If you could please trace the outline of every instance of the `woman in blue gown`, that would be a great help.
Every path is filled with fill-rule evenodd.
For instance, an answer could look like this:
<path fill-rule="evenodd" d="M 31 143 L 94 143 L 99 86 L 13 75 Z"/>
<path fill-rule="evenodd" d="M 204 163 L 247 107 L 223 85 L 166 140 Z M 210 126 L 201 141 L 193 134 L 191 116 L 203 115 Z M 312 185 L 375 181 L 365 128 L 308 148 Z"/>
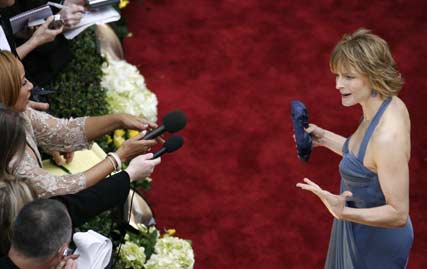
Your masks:
<path fill-rule="evenodd" d="M 363 114 L 359 126 L 351 136 L 346 138 L 312 124 L 305 130 L 312 135 L 315 146 L 323 146 L 342 156 L 339 168 L 341 179 L 340 194 L 335 195 L 323 189 L 312 181 L 306 178 L 296 187 L 310 191 L 319 197 L 334 218 L 325 268 L 344 269 L 358 268 L 369 269 L 389 269 L 406 268 L 410 251 L 413 241 L 413 231 L 409 213 L 409 171 L 408 164 L 410 157 L 410 120 L 408 111 L 405 105 L 397 95 L 402 86 L 403 82 L 386 42 L 378 36 L 365 29 L 360 29 L 350 35 L 345 35 L 332 52 L 330 60 L 330 69 L 336 76 L 336 86 L 343 106 L 361 105 Z"/>

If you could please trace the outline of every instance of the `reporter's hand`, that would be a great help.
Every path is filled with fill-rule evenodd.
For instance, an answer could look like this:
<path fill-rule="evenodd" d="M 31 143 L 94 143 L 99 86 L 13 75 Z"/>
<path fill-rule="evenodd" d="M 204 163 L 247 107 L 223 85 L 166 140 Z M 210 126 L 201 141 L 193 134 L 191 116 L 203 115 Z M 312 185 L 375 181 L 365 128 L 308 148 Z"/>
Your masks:
<path fill-rule="evenodd" d="M 60 14 L 61 18 L 64 22 L 65 29 L 68 29 L 73 27 L 80 23 L 81 20 L 86 10 L 84 6 L 84 1 L 64 1 L 64 6 L 67 6 L 61 10 L 59 14 Z"/>
<path fill-rule="evenodd" d="M 78 259 L 80 255 L 73 254 L 73 255 L 63 258 L 60 263 L 55 266 L 52 266 L 51 269 L 75 269 L 77 268 L 77 264 L 76 260 Z"/>
<path fill-rule="evenodd" d="M 64 152 L 54 151 L 50 151 L 49 153 L 52 157 L 56 164 L 60 166 L 66 164 L 64 163 L 68 164 L 73 160 L 74 156 L 74 152 Z"/>
<path fill-rule="evenodd" d="M 131 182 L 148 177 L 152 174 L 156 165 L 160 164 L 161 160 L 160 156 L 156 159 L 150 160 L 153 156 L 152 152 L 147 154 L 141 155 L 140 155 L 136 157 L 130 162 L 128 167 L 125 170 L 129 175 Z"/>
<path fill-rule="evenodd" d="M 51 17 L 48 17 L 44 23 L 37 28 L 31 37 L 29 41 L 33 43 L 34 43 L 35 47 L 39 46 L 46 43 L 52 42 L 56 37 L 59 34 L 63 31 L 63 25 L 59 28 L 55 29 L 49 29 L 49 24 L 53 21 L 54 17 L 50 16 Z"/>
<path fill-rule="evenodd" d="M 323 146 L 323 140 L 325 132 L 325 130 L 321 128 L 314 124 L 312 124 L 310 123 L 308 128 L 307 128 L 304 130 L 312 136 L 313 147 L 314 146 Z M 295 138 L 294 139 L 295 141 Z"/>
<path fill-rule="evenodd" d="M 45 111 L 49 108 L 49 104 L 47 103 L 37 102 L 33 101 L 29 101 L 29 102 L 28 106 L 33 109 L 41 111 Z"/>
<path fill-rule="evenodd" d="M 153 139 L 151 140 L 142 140 L 147 131 L 143 131 L 137 135 L 125 141 L 116 152 L 122 162 L 125 162 L 130 160 L 136 156 L 143 154 L 147 152 L 151 149 L 151 147 L 157 144 L 157 141 Z"/>
<path fill-rule="evenodd" d="M 153 128 L 157 128 L 158 126 L 156 123 L 149 121 L 146 119 L 127 114 L 120 114 L 119 117 L 120 117 L 121 127 L 125 129 L 138 130 L 148 130 Z"/>
<path fill-rule="evenodd" d="M 76 260 L 70 259 L 68 259 L 64 268 L 65 269 L 77 269 L 77 264 Z"/>

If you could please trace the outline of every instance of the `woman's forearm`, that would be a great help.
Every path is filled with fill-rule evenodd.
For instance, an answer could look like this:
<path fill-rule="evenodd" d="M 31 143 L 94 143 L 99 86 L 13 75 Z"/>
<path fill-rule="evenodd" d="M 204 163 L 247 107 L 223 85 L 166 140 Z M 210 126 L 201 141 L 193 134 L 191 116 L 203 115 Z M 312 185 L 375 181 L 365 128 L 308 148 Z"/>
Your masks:
<path fill-rule="evenodd" d="M 94 185 L 100 181 L 105 178 L 114 171 L 114 168 L 112 162 L 107 158 L 105 159 L 86 171 L 85 170 L 84 174 L 86 178 L 86 188 Z"/>
<path fill-rule="evenodd" d="M 16 51 L 20 59 L 24 59 L 31 51 L 37 47 L 37 44 L 30 39 L 28 41 L 24 43 L 20 46 L 16 48 Z"/>
<path fill-rule="evenodd" d="M 339 135 L 327 130 L 324 130 L 324 133 L 321 139 L 321 145 L 329 149 L 337 154 L 342 156 L 342 149 L 346 139 L 343 136 Z"/>
<path fill-rule="evenodd" d="M 85 131 L 86 137 L 88 141 L 91 141 L 106 134 L 111 132 L 116 129 L 121 127 L 121 116 L 117 114 L 111 114 L 113 115 L 109 115 L 90 117 L 86 118 L 85 127 Z"/>
<path fill-rule="evenodd" d="M 371 226 L 381 227 L 388 228 L 396 228 L 404 226 L 406 224 L 408 217 L 408 211 L 403 209 L 397 209 L 390 205 L 384 205 L 379 207 L 367 208 L 355 208 L 345 207 L 342 214 L 341 219 Z"/>

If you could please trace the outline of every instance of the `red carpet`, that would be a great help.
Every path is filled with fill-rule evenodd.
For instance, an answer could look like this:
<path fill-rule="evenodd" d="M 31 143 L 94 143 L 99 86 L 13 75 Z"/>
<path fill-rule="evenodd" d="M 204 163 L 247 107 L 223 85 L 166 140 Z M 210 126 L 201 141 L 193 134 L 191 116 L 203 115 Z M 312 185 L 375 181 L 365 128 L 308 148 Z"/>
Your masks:
<path fill-rule="evenodd" d="M 412 118 L 411 201 L 411 214 L 415 231 L 415 241 L 408 268 L 427 268 L 427 231 L 425 182 L 427 177 L 427 131 L 425 124 L 427 85 L 425 79 L 427 52 L 427 1 L 358 1 L 354 3 L 346 1 L 264 1 L 252 0 L 232 1 L 132 0 L 124 13 L 133 36 L 125 40 L 126 59 L 140 67 L 149 87 L 159 98 L 159 116 L 177 108 L 184 110 L 189 119 L 188 127 L 182 133 L 185 139 L 185 147 L 176 153 L 163 157 L 163 164 L 155 171 L 153 187 L 148 196 L 156 211 L 159 227 L 176 228 L 179 236 L 192 240 L 196 255 L 196 268 L 266 268 L 270 269 L 293 268 L 323 268 L 330 232 L 332 217 L 315 196 L 297 189 L 294 185 L 305 176 L 315 180 L 326 189 L 337 192 L 340 180 L 338 172 L 339 157 L 324 149 L 315 150 L 308 165 L 297 160 L 292 135 L 289 106 L 292 99 L 300 99 L 308 106 L 312 122 L 347 136 L 357 127 L 360 108 L 342 108 L 328 64 L 329 54 L 342 35 L 362 27 L 370 28 L 388 41 L 400 69 L 406 81 L 401 97 L 406 102 Z"/>

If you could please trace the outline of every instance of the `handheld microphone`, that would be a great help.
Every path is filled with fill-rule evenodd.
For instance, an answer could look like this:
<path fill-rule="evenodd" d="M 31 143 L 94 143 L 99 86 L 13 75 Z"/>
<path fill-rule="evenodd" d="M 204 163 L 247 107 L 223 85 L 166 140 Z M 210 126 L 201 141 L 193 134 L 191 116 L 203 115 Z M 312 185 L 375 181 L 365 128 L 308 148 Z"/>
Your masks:
<path fill-rule="evenodd" d="M 182 146 L 184 142 L 182 137 L 178 135 L 173 135 L 175 136 L 172 136 L 168 139 L 166 141 L 161 149 L 154 153 L 153 157 L 150 159 L 154 159 L 164 154 L 165 153 L 170 153 L 177 150 Z"/>
<path fill-rule="evenodd" d="M 155 138 L 165 132 L 173 133 L 178 131 L 184 128 L 186 124 L 187 120 L 184 113 L 183 112 L 179 110 L 175 110 L 175 111 L 170 112 L 163 117 L 163 124 L 156 128 L 152 130 L 143 137 L 144 140 L 151 139 Z"/>

